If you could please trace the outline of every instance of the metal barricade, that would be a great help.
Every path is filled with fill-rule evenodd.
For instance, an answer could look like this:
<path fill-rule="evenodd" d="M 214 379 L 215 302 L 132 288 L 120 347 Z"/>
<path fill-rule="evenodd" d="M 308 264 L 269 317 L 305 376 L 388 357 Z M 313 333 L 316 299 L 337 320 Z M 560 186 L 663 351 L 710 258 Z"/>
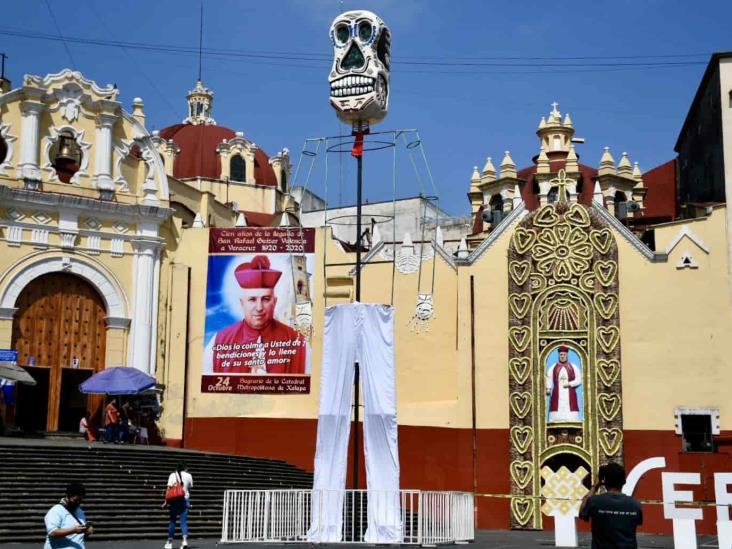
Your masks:
<path fill-rule="evenodd" d="M 296 489 L 292 490 L 226 490 L 224 496 L 221 543 L 228 543 L 303 543 L 323 542 L 332 543 L 392 543 L 418 545 L 433 545 L 472 541 L 474 537 L 474 499 L 472 493 L 408 490 L 394 492 L 358 490 L 319 491 Z"/>

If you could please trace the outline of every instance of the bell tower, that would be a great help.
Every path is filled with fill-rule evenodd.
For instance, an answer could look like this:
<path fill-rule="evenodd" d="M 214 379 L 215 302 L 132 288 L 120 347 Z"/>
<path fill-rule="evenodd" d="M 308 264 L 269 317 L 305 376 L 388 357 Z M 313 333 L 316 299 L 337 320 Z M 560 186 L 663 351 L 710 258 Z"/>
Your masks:
<path fill-rule="evenodd" d="M 196 87 L 187 93 L 188 111 L 188 117 L 182 122 L 194 125 L 216 125 L 215 120 L 211 117 L 213 100 L 214 93 L 203 85 L 202 81 L 199 79 L 196 84 Z"/>

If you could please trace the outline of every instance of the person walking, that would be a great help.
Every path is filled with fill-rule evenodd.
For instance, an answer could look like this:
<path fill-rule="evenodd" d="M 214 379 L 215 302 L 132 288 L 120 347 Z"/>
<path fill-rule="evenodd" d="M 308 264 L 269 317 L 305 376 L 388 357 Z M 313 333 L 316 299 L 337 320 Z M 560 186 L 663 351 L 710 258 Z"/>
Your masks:
<path fill-rule="evenodd" d="M 621 465 L 614 463 L 609 463 L 599 469 L 599 479 L 585 496 L 580 504 L 579 517 L 585 521 L 591 521 L 592 533 L 592 549 L 637 549 L 636 529 L 643 523 L 642 505 L 635 499 L 622 493 L 622 488 L 626 480 L 625 471 Z M 603 486 L 607 489 L 605 493 L 597 495 L 597 491 Z"/>
<path fill-rule="evenodd" d="M 191 474 L 187 472 L 187 467 L 185 463 L 179 463 L 175 471 L 171 473 L 168 479 L 164 506 L 167 505 L 169 512 L 168 539 L 163 549 L 172 549 L 176 526 L 178 517 L 180 517 L 182 539 L 181 548 L 188 547 L 187 539 L 188 535 L 187 515 L 190 504 L 190 490 L 193 486 L 193 478 Z"/>
<path fill-rule="evenodd" d="M 47 534 L 44 549 L 85 549 L 85 539 L 93 535 L 93 526 L 87 522 L 81 504 L 86 494 L 85 487 L 80 482 L 72 482 L 66 488 L 64 498 L 50 509 L 44 517 Z"/>

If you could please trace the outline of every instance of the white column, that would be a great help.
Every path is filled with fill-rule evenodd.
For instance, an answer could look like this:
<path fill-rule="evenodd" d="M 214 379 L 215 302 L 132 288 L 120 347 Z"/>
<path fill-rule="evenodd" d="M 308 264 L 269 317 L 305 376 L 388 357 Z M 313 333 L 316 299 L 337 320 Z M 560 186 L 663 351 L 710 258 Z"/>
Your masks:
<path fill-rule="evenodd" d="M 114 185 L 112 177 L 112 127 L 117 119 L 116 115 L 103 113 L 97 116 L 96 121 L 95 166 L 94 179 L 96 187 L 101 190 L 114 190 Z"/>
<path fill-rule="evenodd" d="M 156 294 L 156 263 L 160 245 L 157 241 L 143 240 L 136 240 L 131 243 L 135 252 L 133 265 L 134 279 L 134 307 L 132 313 L 132 323 L 128 354 L 129 360 L 129 366 L 134 367 L 152 375 L 154 374 L 151 362 L 151 347 L 153 340 L 153 310 L 158 304 L 153 302 Z"/>
<path fill-rule="evenodd" d="M 42 103 L 37 101 L 27 100 L 22 103 L 21 110 L 22 115 L 21 124 L 21 152 L 19 166 L 19 177 L 38 181 L 42 178 L 39 166 L 39 124 L 40 114 L 46 106 Z"/>
<path fill-rule="evenodd" d="M 160 283 L 161 247 L 155 248 L 153 283 L 152 313 L 150 351 L 149 368 L 149 373 L 154 376 L 156 371 L 157 348 L 158 334 L 159 294 Z"/>

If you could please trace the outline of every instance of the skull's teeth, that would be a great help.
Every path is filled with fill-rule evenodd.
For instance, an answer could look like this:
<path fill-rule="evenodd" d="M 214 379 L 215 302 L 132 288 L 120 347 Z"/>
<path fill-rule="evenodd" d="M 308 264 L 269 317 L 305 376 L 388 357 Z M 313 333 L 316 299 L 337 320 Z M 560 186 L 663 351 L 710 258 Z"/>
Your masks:
<path fill-rule="evenodd" d="M 347 76 L 331 83 L 331 96 L 340 97 L 355 96 L 373 92 L 375 80 L 373 78 L 361 76 Z"/>

